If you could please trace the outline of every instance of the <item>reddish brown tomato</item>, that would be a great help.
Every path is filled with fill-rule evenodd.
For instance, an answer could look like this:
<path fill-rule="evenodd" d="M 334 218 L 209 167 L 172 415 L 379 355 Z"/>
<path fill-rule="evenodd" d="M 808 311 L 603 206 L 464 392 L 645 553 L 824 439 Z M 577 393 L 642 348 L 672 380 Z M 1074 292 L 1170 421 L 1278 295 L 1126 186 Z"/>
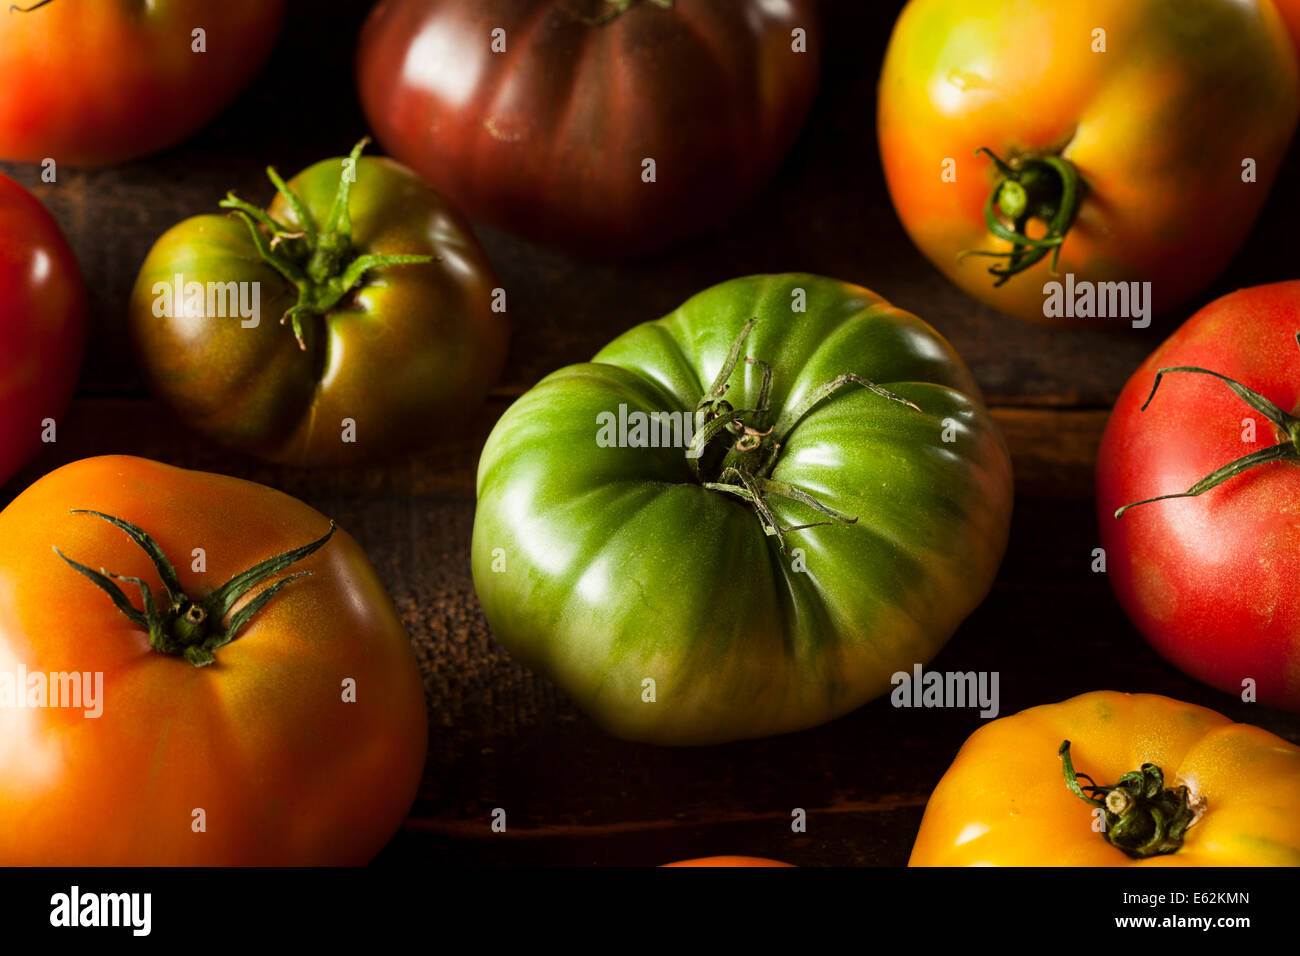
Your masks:
<path fill-rule="evenodd" d="M 771 176 L 795 138 L 814 94 L 819 72 L 815 0 L 715 2 L 711 0 L 509 0 L 384 0 L 374 10 L 359 41 L 359 90 L 368 121 L 385 147 L 477 218 L 487 219 L 518 233 L 603 258 L 620 258 L 662 247 L 713 224 L 739 209 Z"/>
<path fill-rule="evenodd" d="M 25 0 L 0 14 L 0 159 L 37 163 L 47 158 L 74 166 L 103 166 L 152 153 L 186 139 L 224 109 L 251 80 L 271 52 L 283 18 L 284 0 L 151 0 Z"/>
<path fill-rule="evenodd" d="M 1097 465 L 1098 517 L 1110 580 L 1130 618 L 1160 653 L 1193 677 L 1238 696 L 1253 680 L 1260 702 L 1300 711 L 1300 562 L 1300 421 L 1294 417 L 1300 409 L 1300 280 L 1239 290 L 1206 306 L 1163 343 L 1133 375 L 1117 401 L 1104 434 Z M 1159 496 L 1180 495 L 1215 473 L 1225 480 L 1197 495 L 1143 503 L 1116 517 L 1118 508 Z M 1229 378 L 1249 391 L 1242 395 L 1216 375 L 1185 371 L 1168 371 L 1152 395 L 1159 370 L 1177 367 L 1204 369 Z M 1233 464 L 1249 454 L 1266 459 L 1250 468 Z"/>
<path fill-rule="evenodd" d="M 7 480 L 38 447 L 49 422 L 58 418 L 73 393 L 84 346 L 86 318 L 85 291 L 77 260 L 53 218 L 37 200 L 14 181 L 0 174 L 0 484 Z"/>
<path fill-rule="evenodd" d="M 76 461 L 37 481 L 0 513 L 0 704 L 0 865 L 310 865 L 363 863 L 383 847 L 410 808 L 425 760 L 427 727 L 420 673 L 402 625 L 374 570 L 357 544 L 342 530 L 321 542 L 331 522 L 298 500 L 254 483 L 123 456 Z M 316 547 L 268 576 L 223 614 L 200 614 L 234 575 L 310 543 Z M 102 567 L 117 575 L 123 596 L 141 613 L 143 582 L 156 600 L 160 619 L 154 635 L 119 609 L 85 571 Z M 177 613 L 170 613 L 164 575 L 124 530 L 93 514 L 71 512 L 84 508 L 116 517 L 145 531 L 171 560 L 178 579 Z M 102 685 L 80 706 L 57 706 L 50 674 L 76 674 L 87 688 L 102 674 Z M 223 647 L 217 637 L 248 608 L 256 612 Z M 34 679 L 49 688 L 43 707 L 31 686 Z M 15 706 L 15 687 L 26 689 L 25 706 Z M 67 684 L 57 701 L 76 703 Z"/>

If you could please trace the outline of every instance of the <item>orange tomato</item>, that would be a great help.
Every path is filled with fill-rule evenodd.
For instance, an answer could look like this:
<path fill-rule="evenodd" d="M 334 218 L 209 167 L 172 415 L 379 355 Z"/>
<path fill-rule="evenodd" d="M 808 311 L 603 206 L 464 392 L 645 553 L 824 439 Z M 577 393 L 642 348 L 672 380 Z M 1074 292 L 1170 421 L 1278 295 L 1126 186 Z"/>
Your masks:
<path fill-rule="evenodd" d="M 105 0 L 10 0 L 0 13 L 0 159 L 39 163 L 48 158 L 73 166 L 102 166 L 153 153 L 187 138 L 228 106 L 250 81 L 271 54 L 283 19 L 285 0 Z"/>
<path fill-rule="evenodd" d="M 1256 726 L 1235 722 L 1209 709 L 1155 695 L 1101 691 L 1030 709 L 985 725 L 968 739 L 930 798 L 910 860 L 911 866 L 1235 866 L 1300 865 L 1300 748 Z M 1160 770 L 1163 779 L 1157 806 L 1173 831 L 1179 823 L 1175 806 L 1186 805 L 1189 824 L 1179 842 L 1171 832 L 1162 841 L 1154 840 L 1150 799 L 1133 797 L 1127 786 L 1114 796 L 1080 788 L 1104 807 L 1093 806 L 1070 790 L 1058 749 L 1069 740 L 1068 757 L 1080 776 L 1107 788 L 1148 764 Z M 1158 854 L 1136 859 L 1109 840 L 1133 848 L 1163 843 Z M 1128 778 L 1136 784 L 1152 782 L 1155 774 L 1146 768 L 1146 779 Z"/>
<path fill-rule="evenodd" d="M 254 483 L 128 457 L 101 457 L 74 462 L 40 479 L 0 512 L 0 865 L 356 864 L 368 860 L 386 843 L 409 809 L 422 773 L 427 727 L 421 676 L 395 609 L 359 545 L 319 513 L 296 499 Z M 158 567 L 130 535 L 103 518 L 71 509 L 88 509 L 128 522 L 147 534 L 175 566 L 175 614 Z M 278 554 L 281 565 L 222 613 L 212 603 L 228 580 Z M 138 619 L 120 610 L 92 577 L 99 567 L 111 572 Z M 142 624 L 145 584 L 159 611 L 153 629 Z M 256 611 L 224 646 L 219 637 L 249 609 Z M 46 687 L 44 706 L 32 682 Z"/>
<path fill-rule="evenodd" d="M 1298 50 L 1300 50 L 1300 0 L 1274 0 Z"/>
<path fill-rule="evenodd" d="M 698 858 L 666 864 L 662 868 L 673 867 L 792 867 L 791 864 L 764 858 L 741 856 L 714 856 L 716 857 Z"/>
<path fill-rule="evenodd" d="M 1056 324 L 1143 320 L 1133 294 L 1141 295 L 1146 316 L 1172 309 L 1204 287 L 1231 259 L 1255 220 L 1277 173 L 1300 109 L 1296 54 L 1281 16 L 1270 0 L 1101 0 L 1068 4 L 1053 0 L 911 0 L 894 27 L 879 87 L 878 130 L 882 160 L 894 206 L 914 243 L 951 281 L 994 308 L 1023 319 Z M 1149 287 L 1097 287 L 1109 282 L 1150 283 Z M 994 235 L 994 225 L 1015 236 L 1014 241 Z M 1056 244 L 1027 247 L 1026 239 Z M 1104 294 L 1107 317 L 1097 315 Z M 1008 165 L 1000 168 L 984 148 Z"/>

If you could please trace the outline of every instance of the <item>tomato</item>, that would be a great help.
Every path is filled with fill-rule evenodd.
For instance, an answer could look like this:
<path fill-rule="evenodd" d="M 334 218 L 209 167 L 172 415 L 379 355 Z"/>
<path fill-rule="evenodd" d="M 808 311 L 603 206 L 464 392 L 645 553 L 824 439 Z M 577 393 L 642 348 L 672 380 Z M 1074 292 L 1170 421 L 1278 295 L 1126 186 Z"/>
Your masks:
<path fill-rule="evenodd" d="M 155 0 L 144 5 L 137 0 L 30 0 L 0 15 L 0 132 L 0 159 L 37 163 L 47 159 L 78 167 L 109 165 L 153 153 L 182 141 L 214 118 L 245 88 L 270 55 L 283 18 L 284 0 Z"/>
<path fill-rule="evenodd" d="M 1300 425 L 1292 415 L 1300 408 L 1300 280 L 1239 290 L 1206 306 L 1163 343 L 1132 376 L 1117 401 L 1103 436 L 1097 463 L 1097 506 L 1109 577 L 1128 616 L 1161 654 L 1195 678 L 1235 695 L 1253 687 L 1265 703 L 1300 711 L 1300 597 L 1288 583 L 1300 569 L 1300 526 L 1291 503 L 1300 493 Z"/>
<path fill-rule="evenodd" d="M 693 859 L 666 864 L 661 868 L 684 867 L 727 867 L 731 868 L 750 867 L 792 867 L 791 864 L 764 858 L 741 856 L 718 856 Z"/>
<path fill-rule="evenodd" d="M 77 260 L 54 219 L 34 197 L 8 177 L 0 173 L 0 484 L 7 480 L 39 447 L 43 435 L 50 436 L 48 423 L 59 418 L 73 393 L 84 348 L 86 329 L 86 294 Z"/>
<path fill-rule="evenodd" d="M 1191 297 L 1224 268 L 1247 235 L 1277 174 L 1300 108 L 1296 57 L 1283 22 L 1270 0 L 1100 0 L 1086 4 L 1047 0 L 911 0 L 899 19 L 888 48 L 879 89 L 878 128 L 882 160 L 895 208 L 911 238 L 937 268 L 971 295 L 1009 315 L 1036 322 L 1145 322 Z"/>
<path fill-rule="evenodd" d="M 985 724 L 968 739 L 930 797 L 910 861 L 911 866 L 1300 866 L 1300 748 L 1251 724 L 1235 723 L 1212 710 L 1157 695 L 1100 691 L 1037 707 Z"/>
<path fill-rule="evenodd" d="M 772 175 L 799 132 L 815 92 L 820 69 L 815 0 L 733 0 L 644 0 L 386 0 L 376 6 L 361 36 L 358 61 L 359 93 L 368 121 L 387 150 L 464 207 L 468 213 L 526 236 L 603 258 L 624 258 L 661 248 L 727 218 L 749 201 Z"/>
<path fill-rule="evenodd" d="M 663 744 L 704 744 L 798 730 L 841 716 L 890 688 L 892 674 L 930 660 L 988 591 L 1005 548 L 1012 500 L 1008 453 L 969 372 L 949 344 L 933 328 L 863 288 L 807 274 L 735 279 L 701 292 L 667 317 L 630 329 L 586 363 L 555 371 L 510 407 L 493 430 L 480 457 L 472 551 L 473 578 L 489 624 L 503 646 L 553 679 L 603 725 L 618 736 Z"/>
<path fill-rule="evenodd" d="M 503 312 L 494 307 L 495 278 L 472 229 L 450 204 L 407 169 L 388 159 L 359 157 L 360 143 L 349 158 L 321 161 L 287 183 L 266 212 L 232 196 L 220 203 L 235 214 L 196 216 L 172 228 L 155 243 L 138 276 L 130 301 L 129 324 L 135 351 L 149 385 L 185 423 L 225 445 L 273 461 L 302 465 L 351 465 L 415 448 L 457 429 L 483 397 L 503 366 L 508 332 Z"/>
<path fill-rule="evenodd" d="M 0 865 L 306 865 L 362 863 L 384 846 L 409 809 L 421 776 L 427 731 L 421 676 L 396 611 L 358 544 L 314 509 L 279 492 L 245 481 L 118 455 L 77 461 L 45 476 L 0 512 L 0 704 Z M 96 702 L 62 691 L 58 706 L 41 706 L 29 683 L 25 706 L 15 706 L 14 688 L 35 680 L 48 688 L 47 705 L 55 702 L 53 675 L 76 675 Z M 162 551 L 158 567 L 139 543 L 141 531 Z M 256 568 L 261 579 L 222 589 L 235 575 Z M 145 622 L 146 585 L 156 612 Z M 93 581 L 100 566 L 120 578 Z M 104 514 L 138 529 L 134 538 Z M 268 573 L 291 571 L 262 589 Z"/>
<path fill-rule="evenodd" d="M 1300 0 L 1274 0 L 1286 24 L 1298 51 L 1300 51 Z"/>

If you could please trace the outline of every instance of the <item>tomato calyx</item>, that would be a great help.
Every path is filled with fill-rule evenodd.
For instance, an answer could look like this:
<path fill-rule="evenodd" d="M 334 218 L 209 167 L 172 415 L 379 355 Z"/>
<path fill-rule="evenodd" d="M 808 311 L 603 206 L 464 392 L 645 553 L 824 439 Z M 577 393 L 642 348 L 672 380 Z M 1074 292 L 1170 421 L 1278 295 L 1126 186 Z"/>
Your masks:
<path fill-rule="evenodd" d="M 958 262 L 970 255 L 1006 259 L 1004 264 L 991 266 L 987 271 L 995 277 L 994 288 L 999 287 L 1015 275 L 1034 265 L 1051 253 L 1050 271 L 1055 275 L 1061 247 L 1076 218 L 1086 191 L 1086 185 L 1071 162 L 1058 155 L 1059 150 L 1015 155 L 1005 161 L 987 147 L 980 147 L 974 155 L 987 154 L 1001 175 L 985 202 L 984 219 L 990 234 L 1012 244 L 1011 251 L 966 250 L 959 255 Z M 1032 219 L 1047 225 L 1043 237 L 1030 237 L 1025 230 Z"/>
<path fill-rule="evenodd" d="M 305 318 L 325 315 L 355 288 L 368 271 L 390 266 L 435 262 L 434 256 L 398 254 L 358 254 L 353 245 L 349 206 L 350 186 L 355 180 L 359 156 L 369 142 L 368 136 L 358 142 L 344 162 L 337 193 L 327 220 L 323 225 L 318 223 L 302 201 L 272 166 L 266 173 L 293 213 L 300 227 L 296 232 L 277 222 L 264 210 L 240 199 L 231 191 L 218 205 L 244 220 L 260 256 L 298 289 L 298 300 L 281 316 L 281 324 L 290 324 L 300 349 L 306 349 L 302 323 Z"/>
<path fill-rule="evenodd" d="M 781 450 L 791 430 L 815 407 L 847 384 L 858 384 L 874 393 L 920 412 L 917 405 L 853 373 L 844 373 L 812 390 L 802 401 L 773 424 L 768 422 L 773 371 L 770 363 L 745 355 L 745 363 L 762 369 L 762 381 L 755 409 L 736 409 L 724 397 L 757 318 L 750 318 L 732 345 L 713 384 L 696 405 L 694 437 L 685 454 L 693 475 L 704 488 L 736 496 L 752 505 L 766 535 L 775 537 L 782 552 L 788 552 L 785 533 L 828 525 L 834 521 L 854 525 L 858 519 L 831 508 L 800 488 L 771 478 Z M 782 527 L 767 501 L 770 495 L 797 501 L 825 515 L 832 520 Z"/>
<path fill-rule="evenodd" d="M 1205 801 L 1193 802 L 1188 787 L 1165 788 L 1163 770 L 1155 764 L 1143 763 L 1140 770 L 1124 773 L 1115 785 L 1098 786 L 1089 775 L 1075 772 L 1070 755 L 1071 741 L 1065 740 L 1058 750 L 1067 786 L 1078 797 L 1094 807 L 1103 809 L 1105 813 L 1104 835 L 1107 841 L 1131 858 L 1138 859 L 1174 853 L 1182 847 L 1186 832 L 1205 810 Z M 1088 780 L 1086 785 L 1079 784 L 1079 777 Z"/>
<path fill-rule="evenodd" d="M 1259 393 L 1218 372 L 1194 366 L 1161 367 L 1157 372 L 1150 395 L 1141 407 L 1144 412 L 1151 402 L 1165 374 L 1175 372 L 1210 375 L 1223 381 L 1251 407 L 1263 415 L 1288 437 L 1280 442 L 1227 463 L 1191 486 L 1187 491 L 1161 495 L 1122 506 L 1114 512 L 1116 520 L 1133 507 L 1162 500 L 1198 496 L 1235 476 L 1259 465 L 1277 461 L 1300 462 L 1300 418 L 1285 411 Z M 1300 344 L 1300 332 L 1296 341 Z"/>
<path fill-rule="evenodd" d="M 199 668 L 214 663 L 216 651 L 235 639 L 250 620 L 287 584 L 312 572 L 298 572 L 281 579 L 252 598 L 237 611 L 230 613 L 237 602 L 265 580 L 318 550 L 331 538 L 336 528 L 333 520 L 325 535 L 313 542 L 270 558 L 240 573 L 204 597 L 195 600 L 186 595 L 179 582 L 175 568 L 154 540 L 139 527 L 123 520 L 97 511 L 75 509 L 70 513 L 91 515 L 103 519 L 126 533 L 149 557 L 163 583 L 165 600 L 157 601 L 147 583 L 139 578 L 114 574 L 104 569 L 96 571 L 64 555 L 57 546 L 53 549 L 65 562 L 108 594 L 118 609 L 137 625 L 148 632 L 152 649 L 160 653 L 181 657 Z M 115 581 L 126 581 L 139 586 L 145 610 L 136 609 Z"/>
<path fill-rule="evenodd" d="M 603 26 L 617 19 L 642 0 L 603 0 L 609 8 L 605 12 L 594 16 L 577 16 L 578 20 L 586 25 L 596 27 Z M 675 0 L 644 0 L 665 10 L 672 10 Z"/>

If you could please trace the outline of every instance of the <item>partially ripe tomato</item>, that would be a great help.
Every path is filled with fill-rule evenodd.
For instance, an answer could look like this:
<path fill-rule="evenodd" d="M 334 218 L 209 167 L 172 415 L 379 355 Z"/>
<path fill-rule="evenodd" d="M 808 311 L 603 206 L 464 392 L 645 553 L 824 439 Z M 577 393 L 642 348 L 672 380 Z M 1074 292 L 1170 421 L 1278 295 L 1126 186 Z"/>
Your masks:
<path fill-rule="evenodd" d="M 0 865 L 293 865 L 360 864 L 372 858 L 400 825 L 414 798 L 425 756 L 427 727 L 421 676 L 396 610 L 358 544 L 316 510 L 273 489 L 238 479 L 182 469 L 138 458 L 114 456 L 80 460 L 41 478 L 0 513 Z"/>
<path fill-rule="evenodd" d="M 948 279 L 993 308 L 1028 321 L 1068 324 L 1145 322 L 1188 299 L 1222 271 L 1246 237 L 1280 169 L 1300 108 L 1296 52 L 1273 0 L 1017 0 L 910 0 L 896 24 L 886 56 L 879 86 L 878 129 L 882 161 L 894 207 L 915 244 Z"/>
<path fill-rule="evenodd" d="M 504 363 L 508 334 L 503 295 L 473 230 L 451 203 L 406 168 L 387 158 L 361 157 L 364 139 L 349 156 L 320 161 L 285 183 L 272 171 L 279 193 L 266 210 L 231 195 L 219 204 L 232 214 L 195 216 L 171 228 L 155 243 L 141 269 L 130 299 L 128 319 L 134 350 L 151 390 L 168 404 L 181 421 L 222 444 L 269 460 L 302 466 L 359 464 L 416 448 L 458 429 L 483 399 Z"/>

